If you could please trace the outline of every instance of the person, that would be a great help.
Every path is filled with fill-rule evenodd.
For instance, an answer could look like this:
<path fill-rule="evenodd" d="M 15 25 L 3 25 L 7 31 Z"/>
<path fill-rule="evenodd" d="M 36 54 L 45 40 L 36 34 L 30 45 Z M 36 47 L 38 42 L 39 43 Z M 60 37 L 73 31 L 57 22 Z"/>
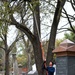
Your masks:
<path fill-rule="evenodd" d="M 53 66 L 55 69 L 54 75 L 56 75 L 56 61 L 53 65 Z"/>
<path fill-rule="evenodd" d="M 50 60 L 49 66 L 44 65 L 44 69 L 47 71 L 48 75 L 54 75 L 55 69 L 53 66 L 53 64 Z"/>
<path fill-rule="evenodd" d="M 42 70 L 44 70 L 46 65 L 46 61 L 44 59 L 42 66 Z"/>

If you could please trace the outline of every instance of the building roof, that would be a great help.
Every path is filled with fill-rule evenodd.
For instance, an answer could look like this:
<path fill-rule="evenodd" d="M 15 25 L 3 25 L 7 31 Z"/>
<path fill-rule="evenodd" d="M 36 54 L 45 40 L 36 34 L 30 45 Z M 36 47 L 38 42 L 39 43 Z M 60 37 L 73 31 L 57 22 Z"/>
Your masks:
<path fill-rule="evenodd" d="M 60 43 L 60 47 L 61 46 L 67 47 L 66 46 L 68 47 L 74 45 L 74 42 L 71 41 L 67 39 Z"/>
<path fill-rule="evenodd" d="M 71 41 L 67 39 L 62 42 L 61 43 L 59 46 L 60 47 L 58 47 L 52 51 L 54 52 L 52 53 L 63 52 L 75 52 L 75 44 Z"/>

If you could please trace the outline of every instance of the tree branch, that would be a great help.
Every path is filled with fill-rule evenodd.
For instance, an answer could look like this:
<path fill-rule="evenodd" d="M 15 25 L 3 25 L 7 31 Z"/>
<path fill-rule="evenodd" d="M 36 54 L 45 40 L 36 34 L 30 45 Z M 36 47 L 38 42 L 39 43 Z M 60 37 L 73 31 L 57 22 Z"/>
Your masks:
<path fill-rule="evenodd" d="M 71 5 L 74 11 L 75 11 L 75 8 L 73 3 L 72 0 L 70 0 Z M 73 1 L 74 1 L 75 0 L 73 0 Z"/>
<path fill-rule="evenodd" d="M 32 43 L 34 41 L 35 37 L 29 29 L 25 26 L 19 23 L 14 19 L 13 15 L 10 16 L 11 20 L 11 24 L 15 25 L 15 26 L 26 34 L 31 41 Z"/>
<path fill-rule="evenodd" d="M 15 40 L 10 46 L 8 50 L 8 52 L 10 52 L 14 46 L 16 42 L 20 40 L 24 35 L 23 35 L 18 38 L 17 39 L 18 35 L 17 35 Z"/>
<path fill-rule="evenodd" d="M 4 42 L 4 39 L 1 35 L 0 33 L 0 37 Z"/>
<path fill-rule="evenodd" d="M 0 46 L 0 48 L 4 50 L 5 52 L 5 48 L 4 48 Z"/>
<path fill-rule="evenodd" d="M 73 16 L 69 14 L 67 14 L 70 19 L 75 20 L 75 16 L 74 18 L 75 13 Z M 62 17 L 66 18 L 68 17 L 64 17 L 62 14 Z M 64 12 L 61 13 L 66 14 Z"/>
<path fill-rule="evenodd" d="M 66 16 L 67 16 L 68 21 L 73 32 L 75 33 L 75 31 L 73 27 L 69 18 L 65 9 L 63 8 L 64 11 Z"/>

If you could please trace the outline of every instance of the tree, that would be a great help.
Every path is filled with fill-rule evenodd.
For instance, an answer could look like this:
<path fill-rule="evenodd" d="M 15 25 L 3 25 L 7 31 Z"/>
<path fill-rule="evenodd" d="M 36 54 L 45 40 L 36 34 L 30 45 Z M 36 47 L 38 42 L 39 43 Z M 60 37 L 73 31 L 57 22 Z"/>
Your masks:
<path fill-rule="evenodd" d="M 41 67 L 39 67 L 43 65 L 41 64 L 43 61 L 42 56 L 42 52 L 40 51 L 42 51 L 40 47 L 40 41 L 39 37 L 40 33 L 40 22 L 39 11 L 39 7 L 37 4 L 34 9 L 35 11 L 32 13 L 34 14 L 33 17 L 34 22 L 33 20 L 34 24 L 34 35 L 31 33 L 29 29 L 22 25 L 17 22 L 16 21 L 13 16 L 11 16 L 12 24 L 16 25 L 17 28 L 21 30 L 25 33 L 26 33 L 26 34 L 30 40 L 33 45 L 34 52 L 35 56 L 35 60 L 37 68 L 39 75 L 42 75 L 42 72 L 39 71 L 41 71 Z M 52 58 L 50 60 L 50 56 L 52 57 L 52 51 L 54 47 L 56 33 L 57 27 L 60 19 L 60 15 L 63 7 L 65 3 L 65 0 L 63 1 L 58 0 L 57 5 L 57 7 L 55 12 L 54 19 L 51 30 L 50 42 L 49 43 L 48 52 L 47 56 L 48 54 L 47 59 L 48 64 L 50 62 L 48 61 L 53 59 Z M 35 13 L 36 12 L 38 13 Z M 36 42 L 33 42 L 34 41 Z"/>
<path fill-rule="evenodd" d="M 3 43 L 2 47 L 1 45 L 0 48 L 2 48 L 2 51 L 3 49 L 5 53 L 4 57 L 5 55 L 5 75 L 9 75 L 9 54 L 17 41 L 18 41 L 17 36 L 16 36 L 15 40 L 10 44 L 12 45 L 8 45 L 8 34 L 9 28 L 10 26 L 8 25 L 10 24 L 5 21 L 0 21 L 0 38 Z M 9 10 L 7 6 L 8 6 L 8 3 L 4 3 L 4 4 L 5 5 L 1 4 L 3 6 L 0 6 L 0 8 L 2 11 L 0 13 L 0 17 L 1 19 L 5 19 L 9 20 L 8 10 L 9 12 Z"/>
<path fill-rule="evenodd" d="M 50 34 L 49 42 L 48 46 L 47 59 L 47 66 L 49 62 L 53 60 L 53 56 L 52 51 L 55 47 L 55 42 L 56 34 L 58 26 L 59 23 L 62 10 L 63 7 L 66 1 L 67 0 L 58 0 L 55 12 L 53 21 Z"/>
<path fill-rule="evenodd" d="M 56 49 L 64 39 L 56 39 L 55 46 Z"/>
<path fill-rule="evenodd" d="M 38 21 L 37 23 L 39 23 L 39 24 L 37 24 L 35 23 L 35 19 L 34 19 L 34 24 L 36 28 L 34 29 L 34 36 L 33 33 L 31 33 L 31 31 L 27 27 L 19 23 L 14 18 L 13 15 L 11 15 L 11 20 L 12 21 L 11 24 L 15 25 L 18 29 L 22 30 L 28 37 L 33 45 L 34 53 L 35 54 L 35 62 L 36 62 L 36 66 L 37 66 L 37 68 L 39 75 L 42 75 L 42 72 L 41 73 L 42 70 L 41 67 L 43 62 L 43 59 L 42 59 L 42 51 L 40 46 L 40 39 L 39 38 L 37 27 L 40 23 L 39 22 L 41 21 L 39 20 L 41 18 L 39 17 L 39 13 L 35 14 L 35 12 L 37 12 L 37 11 L 34 12 L 34 16 L 35 16 L 37 22 Z M 39 11 L 39 7 L 37 1 L 35 1 L 37 3 L 37 6 L 35 6 L 36 8 Z M 36 16 L 38 17 L 36 18 Z M 40 61 L 38 61 L 39 59 Z M 39 28 L 38 29 L 39 29 Z M 40 30 L 39 30 L 40 31 Z M 35 41 L 35 42 L 34 42 Z"/>
<path fill-rule="evenodd" d="M 31 69 L 31 61 L 32 61 L 34 60 L 30 58 L 33 57 L 30 55 L 33 55 L 33 49 L 31 44 L 29 40 L 26 36 L 25 33 L 24 33 L 20 31 L 19 30 L 19 35 L 22 35 L 22 39 L 17 42 L 17 49 L 20 49 L 19 52 L 20 50 L 19 54 L 21 52 L 23 56 L 24 57 L 28 60 L 26 61 L 25 59 L 25 61 L 27 65 L 26 65 L 28 69 L 29 72 Z M 23 62 L 24 62 L 24 61 L 23 60 Z"/>
<path fill-rule="evenodd" d="M 27 57 L 24 56 L 26 55 L 21 54 L 20 53 L 17 57 L 18 64 L 20 64 L 24 67 L 28 66 L 27 65 Z"/>
<path fill-rule="evenodd" d="M 0 29 L 2 29 L 0 30 L 0 35 L 1 37 L 0 37 L 2 40 L 3 41 L 4 45 L 1 47 L 5 51 L 5 70 L 7 70 L 8 73 L 9 74 L 8 70 L 9 68 L 8 67 L 10 66 L 8 64 L 9 64 L 9 61 L 8 61 L 9 60 L 8 54 L 10 53 L 9 53 L 7 48 L 9 47 L 7 46 L 7 28 L 8 28 L 8 26 L 7 23 L 4 23 L 4 22 L 0 22 Z M 5 17 L 5 18 L 8 18 L 5 16 L 5 14 L 3 14 L 3 16 L 1 16 L 1 18 Z M 2 13 L 0 12 L 1 15 Z M 4 8 L 3 10 L 5 10 Z M 7 65 L 9 66 L 7 67 Z M 2 8 L 1 8 L 2 9 Z M 7 68 L 7 69 L 6 69 Z M 6 73 L 6 72 L 5 73 Z M 6 74 L 5 75 L 6 75 Z"/>
<path fill-rule="evenodd" d="M 9 54 L 12 49 L 13 45 L 14 47 L 13 43 L 16 43 L 17 40 L 15 40 L 8 48 L 7 40 L 7 32 L 2 30 L 3 34 L 1 34 L 1 37 L 4 45 L 0 47 L 1 48 L 5 51 L 5 56 L 4 54 L 5 58 L 5 75 L 9 75 Z M 8 30 L 8 29 L 9 28 L 5 29 Z M 4 30 L 3 27 L 2 29 Z M 3 25 L 2 24 L 2 26 L 3 26 Z M 6 33 L 5 33 L 3 32 L 5 32 Z"/>
<path fill-rule="evenodd" d="M 4 58 L 5 58 L 3 49 L 2 45 L 3 47 L 3 41 L 1 39 L 0 44 L 0 59 L 2 60 L 1 64 L 2 68 L 3 71 L 4 69 L 4 64 L 5 66 L 4 62 Z"/>

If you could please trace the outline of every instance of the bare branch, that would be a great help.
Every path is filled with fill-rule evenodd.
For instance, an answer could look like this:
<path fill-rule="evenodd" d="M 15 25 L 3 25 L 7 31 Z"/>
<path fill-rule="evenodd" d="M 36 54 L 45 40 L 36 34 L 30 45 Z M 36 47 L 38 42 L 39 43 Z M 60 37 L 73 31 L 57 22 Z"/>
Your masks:
<path fill-rule="evenodd" d="M 5 52 L 5 48 L 4 48 L 0 46 L 0 48 L 4 50 Z"/>
<path fill-rule="evenodd" d="M 75 11 L 75 8 L 73 3 L 72 0 L 70 0 L 71 5 L 74 11 Z M 73 1 L 75 2 L 74 0 Z"/>
<path fill-rule="evenodd" d="M 69 31 L 67 30 L 63 30 L 58 32 L 57 33 L 57 34 L 61 33 L 65 31 Z"/>
<path fill-rule="evenodd" d="M 10 16 L 12 22 L 10 23 L 13 25 L 14 25 L 19 29 L 25 33 L 32 42 L 34 42 L 32 41 L 36 38 L 35 37 L 29 29 L 25 26 L 19 23 L 14 19 L 13 15 Z"/>
<path fill-rule="evenodd" d="M 18 38 L 17 39 L 18 35 L 17 35 L 15 40 L 10 46 L 8 50 L 10 50 L 7 52 L 10 52 L 14 46 L 16 42 L 20 40 L 24 35 L 23 35 Z"/>
<path fill-rule="evenodd" d="M 75 14 L 73 16 L 69 14 L 67 14 L 70 19 L 75 20 L 75 16 L 74 18 Z M 66 17 L 62 15 L 62 17 L 66 18 L 68 17 Z M 65 12 L 61 12 L 64 14 L 65 14 Z"/>
<path fill-rule="evenodd" d="M 43 39 L 49 35 L 50 33 L 50 32 L 46 34 L 42 39 Z"/>
<path fill-rule="evenodd" d="M 67 16 L 67 18 L 71 28 L 75 34 L 75 31 L 73 27 L 69 18 L 65 9 L 63 8 L 64 11 L 66 16 Z"/>
<path fill-rule="evenodd" d="M 0 34 L 0 38 L 4 41 L 4 39 Z"/>

